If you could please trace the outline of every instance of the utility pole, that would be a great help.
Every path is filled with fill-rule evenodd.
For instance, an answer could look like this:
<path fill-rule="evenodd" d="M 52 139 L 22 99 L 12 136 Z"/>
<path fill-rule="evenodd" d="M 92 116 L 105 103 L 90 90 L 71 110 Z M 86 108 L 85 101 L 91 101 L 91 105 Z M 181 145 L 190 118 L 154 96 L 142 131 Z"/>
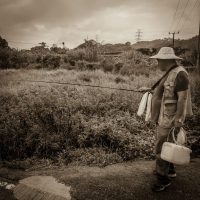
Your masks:
<path fill-rule="evenodd" d="M 137 42 L 141 41 L 141 35 L 142 37 L 141 33 L 142 35 L 141 29 L 138 29 L 136 33 L 136 40 Z"/>
<path fill-rule="evenodd" d="M 173 47 L 174 49 L 175 38 L 175 34 L 179 34 L 179 32 L 171 32 L 173 33 L 170 32 L 168 33 L 173 35 Z"/>
<path fill-rule="evenodd" d="M 200 19 L 199 21 L 199 31 L 198 40 L 197 53 L 197 67 L 196 65 L 198 72 L 199 76 L 200 74 Z"/>

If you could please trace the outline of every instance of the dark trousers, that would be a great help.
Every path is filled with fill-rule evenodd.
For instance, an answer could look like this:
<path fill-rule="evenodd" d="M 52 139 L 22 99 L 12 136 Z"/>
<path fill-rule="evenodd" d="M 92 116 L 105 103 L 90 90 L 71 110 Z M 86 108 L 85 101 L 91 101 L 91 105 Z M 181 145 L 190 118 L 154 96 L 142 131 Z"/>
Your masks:
<path fill-rule="evenodd" d="M 168 175 L 169 169 L 174 170 L 174 166 L 173 164 L 161 159 L 160 155 L 161 153 L 163 143 L 167 141 L 167 138 L 169 133 L 171 129 L 172 128 L 165 128 L 158 126 L 157 129 L 156 146 L 155 152 L 156 154 L 156 171 L 159 175 L 167 177 Z M 171 136 L 169 139 L 171 140 Z"/>

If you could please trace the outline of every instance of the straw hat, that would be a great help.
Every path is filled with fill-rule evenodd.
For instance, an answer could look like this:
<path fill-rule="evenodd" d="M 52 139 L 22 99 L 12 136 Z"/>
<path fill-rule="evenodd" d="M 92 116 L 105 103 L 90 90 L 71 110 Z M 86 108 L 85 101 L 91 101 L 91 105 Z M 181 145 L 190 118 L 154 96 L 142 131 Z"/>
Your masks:
<path fill-rule="evenodd" d="M 162 59 L 178 59 L 180 60 L 183 59 L 175 55 L 174 50 L 173 48 L 169 47 L 162 47 L 157 54 L 149 58 Z"/>

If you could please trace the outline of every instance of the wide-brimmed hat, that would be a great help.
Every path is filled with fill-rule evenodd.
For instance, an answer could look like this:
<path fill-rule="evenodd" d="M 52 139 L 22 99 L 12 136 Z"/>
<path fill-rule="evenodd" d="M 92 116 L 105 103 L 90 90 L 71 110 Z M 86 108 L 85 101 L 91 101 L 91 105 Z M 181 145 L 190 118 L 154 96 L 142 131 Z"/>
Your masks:
<path fill-rule="evenodd" d="M 157 54 L 149 58 L 162 59 L 180 59 L 178 60 L 183 59 L 175 55 L 174 50 L 173 48 L 169 47 L 162 47 Z"/>

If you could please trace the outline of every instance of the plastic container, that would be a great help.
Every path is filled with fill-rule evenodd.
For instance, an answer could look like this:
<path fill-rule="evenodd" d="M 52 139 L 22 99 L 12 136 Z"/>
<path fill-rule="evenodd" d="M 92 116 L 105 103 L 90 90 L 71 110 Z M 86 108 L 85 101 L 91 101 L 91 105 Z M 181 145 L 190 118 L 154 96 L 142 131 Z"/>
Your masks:
<path fill-rule="evenodd" d="M 191 150 L 188 148 L 183 146 L 168 142 L 165 142 L 163 145 L 161 153 L 161 159 L 165 160 L 172 163 L 179 165 L 182 165 L 189 164 L 190 160 L 190 156 Z"/>
<path fill-rule="evenodd" d="M 192 151 L 188 148 L 182 145 L 177 144 L 177 141 L 175 140 L 174 133 L 174 128 L 172 131 L 173 139 L 175 143 L 167 142 L 164 143 L 162 147 L 161 155 L 161 159 L 162 159 L 169 162 L 179 165 L 184 165 L 189 164 L 190 160 L 190 154 Z"/>

